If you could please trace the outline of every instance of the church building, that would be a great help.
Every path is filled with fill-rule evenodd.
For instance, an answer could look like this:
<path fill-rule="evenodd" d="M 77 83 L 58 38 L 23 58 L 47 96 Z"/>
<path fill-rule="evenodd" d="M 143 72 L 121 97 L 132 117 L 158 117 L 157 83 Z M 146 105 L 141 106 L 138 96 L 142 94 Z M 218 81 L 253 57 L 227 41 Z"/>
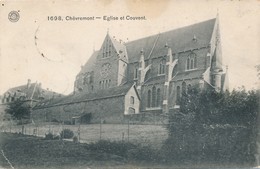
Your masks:
<path fill-rule="evenodd" d="M 96 114 L 109 114 L 109 116 L 103 116 L 109 119 L 113 116 L 113 111 L 117 112 L 116 115 L 122 117 L 129 114 L 142 114 L 149 113 L 158 114 L 169 113 L 170 109 L 177 108 L 181 97 L 182 93 L 187 91 L 189 87 L 196 86 L 200 87 L 201 89 L 221 91 L 228 90 L 228 85 L 227 68 L 223 66 L 222 61 L 221 40 L 219 26 L 219 17 L 173 30 L 132 41 L 125 43 L 117 40 L 108 33 L 105 37 L 102 45 L 100 49 L 94 52 L 78 74 L 74 83 L 74 93 L 59 100 L 36 106 L 35 111 L 43 109 L 51 112 L 50 108 L 68 105 L 77 105 L 82 104 L 81 108 L 78 112 L 79 116 L 87 113 Z M 124 105 L 119 108 L 115 105 L 118 103 Z M 93 104 L 94 100 L 97 103 L 102 101 L 102 105 L 97 104 Z M 119 94 L 121 99 L 114 101 L 115 98 L 119 98 Z M 71 111 L 76 116 L 75 112 L 71 107 Z M 109 106 L 112 102 L 115 107 Z"/>

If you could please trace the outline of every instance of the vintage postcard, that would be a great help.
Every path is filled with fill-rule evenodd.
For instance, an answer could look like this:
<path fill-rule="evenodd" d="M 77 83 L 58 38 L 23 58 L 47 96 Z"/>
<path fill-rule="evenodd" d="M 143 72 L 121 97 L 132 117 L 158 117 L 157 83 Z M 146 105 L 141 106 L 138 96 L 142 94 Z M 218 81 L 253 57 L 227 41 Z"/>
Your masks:
<path fill-rule="evenodd" d="M 201 0 L 196 1 L 160 0 L 46 0 L 42 1 L 26 0 L 16 1 L 0 0 L 0 158 L 0 168 L 27 169 L 31 168 L 40 169 L 46 168 L 61 169 L 77 168 L 81 169 L 104 168 L 251 168 L 260 166 L 260 117 L 259 113 L 260 93 L 260 1 L 256 0 L 243 1 Z"/>

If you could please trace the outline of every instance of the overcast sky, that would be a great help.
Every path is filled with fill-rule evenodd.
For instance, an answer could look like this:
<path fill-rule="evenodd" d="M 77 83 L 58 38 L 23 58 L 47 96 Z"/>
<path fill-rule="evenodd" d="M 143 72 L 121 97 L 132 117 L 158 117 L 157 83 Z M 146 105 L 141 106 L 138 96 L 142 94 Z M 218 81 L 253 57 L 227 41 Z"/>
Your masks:
<path fill-rule="evenodd" d="M 0 94 L 4 93 L 7 89 L 13 87 L 27 83 L 27 79 L 31 79 L 34 82 L 41 82 L 43 87 L 65 94 L 71 93 L 76 75 L 80 70 L 81 65 L 84 65 L 92 53 L 93 49 L 98 50 L 100 48 L 108 29 L 111 35 L 126 42 L 147 36 L 170 30 L 214 18 L 219 12 L 221 38 L 222 40 L 222 49 L 224 64 L 229 66 L 229 80 L 231 89 L 239 87 L 243 85 L 248 89 L 257 88 L 257 82 L 255 65 L 260 63 L 260 1 L 207 1 L 201 0 L 195 1 L 154 1 L 142 0 L 122 1 L 118 0 L 94 1 L 71 1 L 66 2 L 56 1 L 38 1 L 2 2 L 0 8 L 0 33 Z M 92 21 L 65 21 L 66 16 L 105 16 L 103 15 L 117 17 L 129 15 L 134 16 L 146 16 L 146 21 L 128 21 L 127 20 L 105 21 L 101 19 Z M 8 13 L 14 10 L 19 12 L 20 18 L 17 22 L 13 23 L 8 20 Z M 62 16 L 64 21 L 48 21 L 47 16 Z M 40 54 L 43 53 L 45 57 Z"/>

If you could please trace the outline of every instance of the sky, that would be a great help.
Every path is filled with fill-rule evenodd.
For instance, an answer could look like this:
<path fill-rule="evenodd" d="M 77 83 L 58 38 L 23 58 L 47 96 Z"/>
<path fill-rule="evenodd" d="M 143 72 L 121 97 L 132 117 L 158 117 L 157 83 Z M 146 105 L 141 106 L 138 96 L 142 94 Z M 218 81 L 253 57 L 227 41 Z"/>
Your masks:
<path fill-rule="evenodd" d="M 42 87 L 64 94 L 68 94 L 72 92 L 75 79 L 77 74 L 93 52 L 93 50 L 99 50 L 107 32 L 118 40 L 122 40 L 126 42 L 178 28 L 214 18 L 219 14 L 221 40 L 222 42 L 222 51 L 224 64 L 228 65 L 229 81 L 230 89 L 236 88 L 244 86 L 248 89 L 257 88 L 257 75 L 255 65 L 260 64 L 260 1 L 254 0 L 243 1 L 201 0 L 194 1 L 188 0 L 183 1 L 175 0 L 127 0 L 123 1 L 117 0 L 76 0 L 58 1 L 54 0 L 36 1 L 20 0 L 22 1 L 1 1 L 0 10 L 0 95 L 10 88 L 21 85 L 26 84 L 28 79 L 34 82 L 42 83 Z M 119 18 L 126 15 L 135 16 L 145 16 L 146 20 L 138 21 L 120 20 L 115 20 L 109 21 L 103 20 L 103 16 L 113 16 Z M 65 16 L 85 17 L 100 16 L 100 20 L 76 21 L 66 21 Z M 12 11 L 18 11 L 20 17 L 17 22 L 10 22 L 7 15 Z M 48 16 L 61 16 L 64 21 L 54 21 L 48 20 Z"/>

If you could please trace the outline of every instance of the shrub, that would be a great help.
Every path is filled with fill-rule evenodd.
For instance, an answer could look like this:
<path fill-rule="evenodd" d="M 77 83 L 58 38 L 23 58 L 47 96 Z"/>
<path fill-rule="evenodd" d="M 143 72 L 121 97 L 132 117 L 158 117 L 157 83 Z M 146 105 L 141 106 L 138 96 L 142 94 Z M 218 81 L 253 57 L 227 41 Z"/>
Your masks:
<path fill-rule="evenodd" d="M 71 121 L 64 121 L 64 124 L 67 125 L 72 125 Z"/>
<path fill-rule="evenodd" d="M 72 130 L 68 129 L 63 129 L 60 134 L 61 138 L 69 139 L 73 138 L 74 134 Z"/>
<path fill-rule="evenodd" d="M 87 148 L 92 151 L 95 151 L 105 153 L 114 154 L 119 156 L 126 157 L 127 151 L 136 147 L 134 144 L 121 141 L 116 142 L 116 141 L 101 140 L 95 143 L 90 143 Z"/>
<path fill-rule="evenodd" d="M 76 143 L 80 142 L 78 141 L 78 137 L 76 136 L 73 137 L 73 142 Z"/>
<path fill-rule="evenodd" d="M 152 149 L 150 146 L 143 146 L 139 144 L 136 144 L 138 145 L 132 143 L 121 141 L 115 141 L 101 140 L 95 143 L 88 144 L 87 149 L 91 151 L 104 153 L 111 154 L 112 154 L 126 158 L 129 160 L 140 161 L 146 161 L 153 162 L 158 161 L 161 159 L 159 150 Z"/>
<path fill-rule="evenodd" d="M 55 122 L 58 123 L 60 122 L 56 119 L 52 119 L 51 122 Z"/>
<path fill-rule="evenodd" d="M 46 134 L 45 135 L 45 140 L 59 140 L 60 138 L 60 136 L 59 135 L 55 135 L 50 132 Z"/>
<path fill-rule="evenodd" d="M 181 163 L 185 161 L 196 161 L 200 162 L 205 161 L 209 162 L 212 161 L 220 163 L 243 163 L 252 164 L 254 161 L 254 156 L 256 148 L 256 138 L 257 110 L 259 109 L 260 91 L 252 91 L 246 92 L 245 90 L 220 93 L 213 91 L 201 91 L 193 89 L 188 92 L 183 94 L 182 97 L 179 110 L 173 110 L 170 114 L 169 119 L 169 123 L 167 126 L 169 136 L 164 145 L 163 150 L 170 161 L 180 162 Z"/>

